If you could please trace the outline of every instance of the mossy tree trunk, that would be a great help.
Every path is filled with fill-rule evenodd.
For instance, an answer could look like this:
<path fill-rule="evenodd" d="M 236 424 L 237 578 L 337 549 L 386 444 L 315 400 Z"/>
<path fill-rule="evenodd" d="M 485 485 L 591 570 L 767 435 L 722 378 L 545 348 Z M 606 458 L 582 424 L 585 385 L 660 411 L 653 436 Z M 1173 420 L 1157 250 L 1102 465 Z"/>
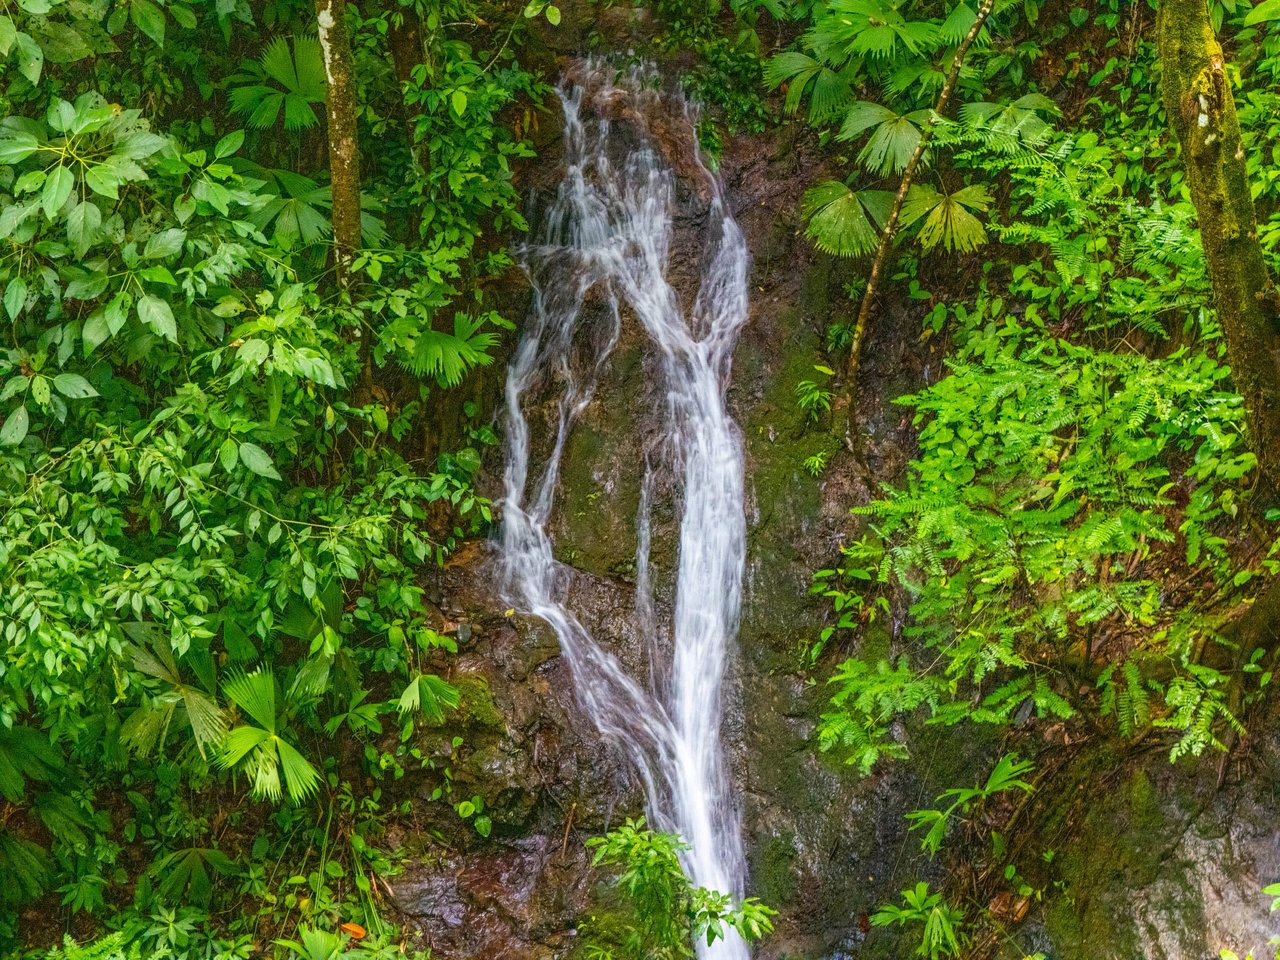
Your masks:
<path fill-rule="evenodd" d="M 1158 14 L 1157 29 L 1163 98 L 1168 119 L 1180 143 L 1189 189 L 1199 220 L 1202 242 L 1235 384 L 1244 400 L 1252 445 L 1270 492 L 1280 491 L 1280 340 L 1275 293 L 1261 250 L 1235 106 L 1221 46 L 1214 35 L 1207 0 L 1164 0 Z"/>

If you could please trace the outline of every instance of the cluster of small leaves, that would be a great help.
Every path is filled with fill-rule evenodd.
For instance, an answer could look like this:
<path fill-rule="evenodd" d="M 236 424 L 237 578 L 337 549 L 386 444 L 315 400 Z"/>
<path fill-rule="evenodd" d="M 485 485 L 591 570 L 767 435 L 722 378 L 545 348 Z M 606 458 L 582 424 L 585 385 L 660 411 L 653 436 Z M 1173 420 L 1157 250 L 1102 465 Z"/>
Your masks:
<path fill-rule="evenodd" d="M 915 598 L 908 635 L 938 656 L 942 672 L 919 678 L 908 668 L 846 664 L 837 677 L 839 711 L 824 719 L 823 743 L 852 744 L 857 762 L 869 767 L 889 716 L 927 703 L 938 721 L 1008 722 L 1028 700 L 1040 714 L 1072 715 L 1068 687 L 1054 679 L 1055 666 L 1078 644 L 1184 665 L 1214 623 L 1201 617 L 1195 595 L 1170 597 L 1160 576 L 1175 557 L 1205 574 L 1196 595 L 1243 584 L 1225 551 L 1221 523 L 1235 514 L 1256 460 L 1241 442 L 1239 398 L 1222 389 L 1227 370 L 1206 354 L 1181 349 L 1161 360 L 1095 350 L 1052 337 L 1043 328 L 989 300 L 979 305 L 981 323 L 949 365 L 951 374 L 921 394 L 902 400 L 916 408 L 921 447 L 906 486 L 860 511 L 874 517 L 883 552 L 875 578 L 904 586 Z"/>
<path fill-rule="evenodd" d="M 725 937 L 730 928 L 750 943 L 772 932 L 775 911 L 751 897 L 735 904 L 727 893 L 693 886 L 681 866 L 681 854 L 690 848 L 680 837 L 647 829 L 644 819 L 627 819 L 623 825 L 586 843 L 595 850 L 593 865 L 620 868 L 613 885 L 628 899 L 628 921 L 621 935 L 588 927 L 587 934 L 591 939 L 590 956 L 622 960 L 685 960 L 696 955 L 695 942 L 703 939 L 708 946 Z"/>

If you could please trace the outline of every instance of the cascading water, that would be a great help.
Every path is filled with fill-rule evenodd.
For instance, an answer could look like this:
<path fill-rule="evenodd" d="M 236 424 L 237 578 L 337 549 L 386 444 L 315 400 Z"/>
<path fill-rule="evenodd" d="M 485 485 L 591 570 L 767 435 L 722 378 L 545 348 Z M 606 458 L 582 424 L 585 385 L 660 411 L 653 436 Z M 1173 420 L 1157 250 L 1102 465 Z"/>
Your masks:
<path fill-rule="evenodd" d="M 551 624 L 572 667 L 578 699 L 600 730 L 628 750 L 645 785 L 649 818 L 657 829 L 681 834 L 690 845 L 682 864 L 694 884 L 741 897 L 745 880 L 739 811 L 726 780 L 720 739 L 722 683 L 739 621 L 745 548 L 743 457 L 739 434 L 724 399 L 733 348 L 747 313 L 747 250 L 741 232 L 724 206 L 718 183 L 697 158 L 694 108 L 658 91 L 655 73 L 640 68 L 622 76 L 606 64 L 587 60 L 562 87 L 567 171 L 537 237 L 523 252 L 523 263 L 534 287 L 534 302 L 506 384 L 507 440 L 502 556 L 511 602 Z M 653 346 L 666 390 L 662 446 L 647 461 L 638 527 L 637 610 L 650 637 L 670 640 L 653 644 L 650 677 L 642 684 L 594 639 L 565 604 L 571 571 L 555 561 L 547 528 L 554 504 L 561 457 L 574 423 L 590 402 L 627 312 L 636 317 Z M 673 164 L 690 171 L 707 198 L 707 248 L 699 291 L 688 317 L 667 277 L 677 182 Z M 665 476 L 679 485 L 682 503 L 673 618 L 659 624 L 649 584 L 649 514 L 654 489 Z M 555 439 L 539 475 L 531 475 L 530 429 L 522 404 L 532 391 L 551 384 L 559 388 Z M 645 118 L 660 117 L 666 134 L 673 123 L 687 155 L 665 157 Z M 743 960 L 747 945 L 733 933 L 700 953 L 718 960 Z M 612 116 L 625 118 L 632 145 L 620 163 L 610 159 L 624 141 Z M 657 662 L 669 648 L 669 664 Z"/>

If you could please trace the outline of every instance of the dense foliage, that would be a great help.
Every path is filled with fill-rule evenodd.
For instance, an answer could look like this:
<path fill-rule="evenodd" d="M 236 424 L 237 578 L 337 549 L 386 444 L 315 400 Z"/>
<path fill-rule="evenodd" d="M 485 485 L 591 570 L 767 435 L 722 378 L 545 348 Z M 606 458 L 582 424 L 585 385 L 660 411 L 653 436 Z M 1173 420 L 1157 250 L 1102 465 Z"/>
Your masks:
<path fill-rule="evenodd" d="M 485 302 L 482 281 L 510 263 L 497 236 L 522 222 L 510 164 L 532 152 L 503 112 L 531 110 L 543 87 L 517 60 L 519 16 L 499 34 L 471 4 L 391 4 L 348 11 L 361 134 L 385 146 L 364 160 L 362 248 L 351 285 L 334 283 L 325 132 L 326 69 L 312 9 L 299 3 L 95 4 L 25 0 L 0 16 L 0 54 L 9 59 L 0 96 L 0 292 L 10 336 L 0 357 L 0 613 L 6 655 L 0 663 L 0 875 L 0 952 L 10 953 L 22 906 L 38 899 L 115 926 L 150 950 L 244 957 L 260 936 L 338 936 L 295 925 L 351 919 L 384 940 L 371 883 L 392 866 L 377 846 L 385 817 L 379 782 L 430 761 L 413 732 L 458 705 L 459 693 L 438 675 L 438 657 L 456 644 L 429 621 L 417 573 L 489 522 L 489 506 L 470 487 L 491 431 L 475 423 L 440 450 L 431 410 L 474 366 L 487 364 L 506 321 Z M 396 77 L 389 47 L 410 32 L 414 60 Z"/>
<path fill-rule="evenodd" d="M 0 310 L 8 327 L 0 374 L 0 877 L 0 954 L 33 947 L 71 958 L 397 955 L 406 949 L 379 908 L 378 878 L 398 869 L 387 828 L 407 807 L 390 789 L 410 766 L 431 773 L 437 800 L 483 837 L 494 828 L 481 797 L 453 798 L 449 762 L 460 741 L 437 729 L 462 700 L 446 669 L 458 641 L 425 602 L 421 574 L 493 520 L 474 483 L 494 436 L 488 414 L 456 389 L 497 355 L 511 323 L 491 292 L 524 225 L 514 171 L 529 158 L 547 86 L 531 31 L 561 25 L 557 4 L 437 0 L 304 4 L 291 0 L 12 0 L 0 6 Z M 727 135 L 792 125 L 827 161 L 796 214 L 820 252 L 857 259 L 857 321 L 831 321 L 826 350 L 794 392 L 807 430 L 831 429 L 830 445 L 801 465 L 815 477 L 860 465 L 856 359 L 879 297 L 904 300 L 946 365 L 900 403 L 914 416 L 919 446 L 905 474 L 854 507 L 853 534 L 814 585 L 832 611 L 804 666 L 830 682 L 815 740 L 867 774 L 912 749 L 903 718 L 1024 729 L 1038 717 L 1117 742 L 1156 736 L 1174 759 L 1232 747 L 1273 678 L 1274 638 L 1254 622 L 1278 603 L 1272 482 L 1253 404 L 1207 217 L 1165 103 L 1154 9 L 1149 0 L 692 0 L 653 0 L 648 52 L 680 64 L 684 84 L 712 107 L 699 133 L 713 163 Z M 594 957 L 689 957 L 695 940 L 769 932 L 770 909 L 690 886 L 679 865 L 682 842 L 630 820 L 593 844 L 626 909 L 583 925 Z M 1260 262 L 1280 270 L 1280 4 L 1214 0 L 1204 8 L 1227 48 L 1224 78 L 1236 112 L 1214 113 L 1205 88 L 1189 101 L 1249 184 Z M 958 956 L 978 912 L 922 881 L 867 922 L 920 930 L 919 956 Z M 985 782 L 911 815 L 931 856 L 960 819 L 1030 788 L 1030 764 L 1004 756 Z M 343 163 L 339 120 L 359 131 L 358 179 Z M 1275 285 L 1247 293 L 1274 316 Z M 352 97 L 337 94 L 343 61 L 352 65 Z M 1008 861 L 1009 890 L 1030 890 Z"/>

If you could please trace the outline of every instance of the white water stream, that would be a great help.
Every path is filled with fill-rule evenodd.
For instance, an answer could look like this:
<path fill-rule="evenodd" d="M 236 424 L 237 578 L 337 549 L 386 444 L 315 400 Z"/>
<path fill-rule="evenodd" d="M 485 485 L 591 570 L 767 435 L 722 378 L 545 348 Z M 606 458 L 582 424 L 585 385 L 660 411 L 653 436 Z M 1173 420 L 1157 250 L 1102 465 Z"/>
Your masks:
<path fill-rule="evenodd" d="M 745 546 L 743 458 L 740 435 L 724 404 L 732 351 L 747 312 L 747 250 L 740 230 L 724 207 L 718 184 L 697 158 L 694 109 L 680 101 L 675 119 L 692 156 L 678 158 L 696 172 L 709 204 L 700 290 L 687 317 L 667 277 L 677 177 L 644 127 L 645 115 L 672 116 L 671 97 L 659 93 L 651 70 L 618 75 L 606 63 L 588 62 L 560 89 L 565 121 L 566 173 L 535 240 L 523 251 L 523 264 L 534 286 L 534 302 L 506 384 L 507 438 L 502 554 L 510 603 L 550 623 L 572 668 L 578 700 L 601 731 L 628 750 L 645 785 L 649 820 L 657 829 L 680 834 L 690 846 L 682 864 L 694 884 L 741 897 L 745 880 L 740 813 L 726 777 L 720 737 L 722 686 L 739 619 Z M 624 314 L 636 317 L 652 345 L 665 386 L 663 445 L 647 462 L 637 534 L 637 609 L 649 637 L 670 637 L 670 643 L 651 643 L 654 661 L 644 682 L 628 675 L 618 659 L 596 642 L 565 602 L 571 572 L 554 559 L 548 531 L 563 450 L 574 423 L 590 402 L 618 336 Z M 663 470 L 683 492 L 673 618 L 660 624 L 649 584 L 649 509 Z M 552 385 L 559 391 L 555 443 L 540 470 L 533 470 L 525 398 Z M 704 959 L 746 960 L 747 945 L 731 931 L 729 939 L 698 948 Z M 605 303 L 608 330 L 584 330 L 589 297 L 596 312 Z"/>

